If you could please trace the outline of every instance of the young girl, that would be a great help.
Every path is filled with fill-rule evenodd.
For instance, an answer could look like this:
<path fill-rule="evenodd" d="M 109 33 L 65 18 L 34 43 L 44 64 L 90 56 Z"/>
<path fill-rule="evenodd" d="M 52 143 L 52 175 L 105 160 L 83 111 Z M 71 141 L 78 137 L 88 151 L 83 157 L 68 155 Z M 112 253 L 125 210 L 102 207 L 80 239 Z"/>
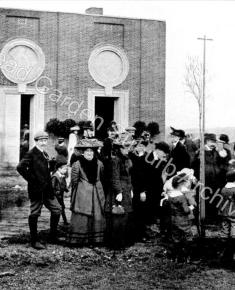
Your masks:
<path fill-rule="evenodd" d="M 191 226 L 190 214 L 192 214 L 192 210 L 194 209 L 194 205 L 188 205 L 188 201 L 184 194 L 183 190 L 184 190 L 187 181 L 185 181 L 186 173 L 182 173 L 177 175 L 173 178 L 172 183 L 173 190 L 168 193 L 168 203 L 170 215 L 171 231 L 172 252 L 173 256 L 176 260 L 182 259 L 182 260 L 186 259 L 189 255 L 189 243 L 192 239 Z"/>
<path fill-rule="evenodd" d="M 193 188 L 197 181 L 194 175 L 194 170 L 192 169 L 185 168 L 178 172 L 177 171 L 177 175 L 184 174 L 185 174 L 184 180 L 185 182 L 181 190 L 184 194 L 187 200 L 188 207 L 192 205 L 195 208 L 197 205 L 195 198 L 195 191 Z M 170 224 L 169 217 L 169 208 L 167 203 L 168 197 L 170 192 L 174 190 L 172 183 L 174 176 L 165 182 L 163 189 L 164 191 L 162 195 L 165 197 L 161 200 L 162 213 L 161 228 L 162 234 L 166 235 L 166 238 L 169 233 L 170 229 L 169 228 L 169 222 Z M 192 226 L 195 219 L 193 211 L 192 210 L 189 216 L 189 217 L 191 225 Z"/>

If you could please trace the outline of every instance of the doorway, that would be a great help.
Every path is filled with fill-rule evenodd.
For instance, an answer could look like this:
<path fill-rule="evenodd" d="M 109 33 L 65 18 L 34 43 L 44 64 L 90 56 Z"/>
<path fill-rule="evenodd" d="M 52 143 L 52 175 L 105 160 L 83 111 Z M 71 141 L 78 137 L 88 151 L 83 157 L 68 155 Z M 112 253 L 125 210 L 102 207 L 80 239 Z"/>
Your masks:
<path fill-rule="evenodd" d="M 30 103 L 33 96 L 34 95 L 29 95 L 23 94 L 19 97 L 21 97 L 20 119 L 20 160 L 29 149 L 30 131 Z"/>
<path fill-rule="evenodd" d="M 95 124 L 95 136 L 98 138 L 103 140 L 103 139 L 107 137 L 107 129 L 110 125 L 110 122 L 114 120 L 114 105 L 116 98 L 112 97 L 95 97 L 95 117 L 96 115 Z"/>

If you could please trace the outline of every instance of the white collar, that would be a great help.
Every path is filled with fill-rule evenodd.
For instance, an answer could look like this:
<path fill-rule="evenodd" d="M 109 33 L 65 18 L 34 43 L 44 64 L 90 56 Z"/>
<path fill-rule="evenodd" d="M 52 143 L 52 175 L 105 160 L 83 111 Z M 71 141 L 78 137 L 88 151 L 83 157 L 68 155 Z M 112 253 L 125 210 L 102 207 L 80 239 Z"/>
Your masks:
<path fill-rule="evenodd" d="M 60 173 L 57 169 L 57 173 L 60 178 L 64 177 L 65 175 Z"/>
<path fill-rule="evenodd" d="M 42 154 L 44 152 L 39 146 L 35 145 L 40 152 L 41 150 Z"/>
<path fill-rule="evenodd" d="M 176 148 L 176 146 L 180 141 L 179 140 L 177 141 L 172 143 L 174 148 L 175 146 Z"/>
<path fill-rule="evenodd" d="M 168 193 L 169 197 L 176 197 L 184 195 L 183 194 L 181 191 L 177 190 L 173 190 Z"/>
<path fill-rule="evenodd" d="M 156 152 L 157 151 L 153 151 L 154 160 L 158 160 L 159 158 Z"/>
<path fill-rule="evenodd" d="M 235 186 L 235 182 L 228 182 L 225 186 L 225 188 L 229 188 L 227 189 L 234 188 Z"/>
<path fill-rule="evenodd" d="M 205 145 L 205 150 L 207 151 L 211 151 L 214 150 L 207 145 Z"/>

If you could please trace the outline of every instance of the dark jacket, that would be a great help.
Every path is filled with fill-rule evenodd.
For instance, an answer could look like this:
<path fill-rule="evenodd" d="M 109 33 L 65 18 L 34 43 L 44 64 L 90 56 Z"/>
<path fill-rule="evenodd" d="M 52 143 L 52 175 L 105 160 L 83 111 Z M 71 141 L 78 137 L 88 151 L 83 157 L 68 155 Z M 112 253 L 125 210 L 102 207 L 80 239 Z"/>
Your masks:
<path fill-rule="evenodd" d="M 225 161 L 225 158 L 222 158 L 219 154 L 215 149 L 211 150 L 205 150 L 205 185 L 209 187 L 214 191 L 225 186 L 225 175 L 226 173 L 223 165 Z M 193 165 L 193 169 L 195 170 L 195 175 L 197 179 L 199 179 L 200 167 L 200 157 L 199 154 Z"/>
<path fill-rule="evenodd" d="M 226 187 L 222 189 L 221 194 L 223 198 L 223 200 L 219 205 L 219 215 L 221 216 L 235 219 L 235 187 L 227 188 Z"/>
<path fill-rule="evenodd" d="M 72 189 L 71 194 L 71 206 L 70 208 L 73 213 L 77 213 L 82 214 L 88 216 L 92 216 L 98 220 L 100 220 L 100 215 L 103 211 L 105 202 L 105 198 L 103 188 L 101 181 L 102 176 L 103 172 L 103 165 L 101 161 L 94 159 L 90 162 L 90 166 L 88 165 L 89 161 L 83 160 L 86 158 L 82 157 L 77 161 L 73 164 L 71 174 L 71 185 Z"/>
<path fill-rule="evenodd" d="M 36 146 L 29 151 L 28 151 L 17 166 L 17 170 L 28 183 L 28 189 L 29 199 L 34 200 L 41 200 L 44 198 L 53 198 L 54 196 L 51 181 L 49 166 L 49 157 L 46 152 L 42 153 Z"/>
<path fill-rule="evenodd" d="M 190 161 L 190 166 L 192 165 L 195 159 L 196 155 L 196 153 L 198 149 L 196 145 L 191 139 L 187 138 L 186 137 L 185 142 L 183 145 L 185 146 L 186 150 L 189 155 Z"/>
<path fill-rule="evenodd" d="M 145 157 L 146 155 L 139 156 L 134 153 L 130 153 L 129 155 L 132 162 L 131 179 L 134 193 L 134 197 L 136 195 L 140 196 L 140 192 L 141 193 L 146 191 L 146 172 L 147 164 L 145 160 Z"/>
<path fill-rule="evenodd" d="M 174 148 L 172 148 L 170 156 L 172 159 L 172 165 L 173 163 L 176 167 L 176 172 L 181 170 L 184 168 L 190 168 L 190 157 L 184 145 L 179 141 Z"/>
<path fill-rule="evenodd" d="M 145 156 L 145 165 L 146 163 L 145 170 L 145 181 L 146 185 L 145 185 L 147 193 L 147 200 L 151 195 L 151 201 L 156 202 L 158 202 L 157 206 L 158 205 L 159 205 L 161 197 L 161 195 L 163 191 L 163 183 L 162 174 L 166 166 L 166 161 L 160 160 L 161 159 L 155 160 L 154 161 L 154 157 L 153 153 L 151 153 L 147 156 Z"/>
<path fill-rule="evenodd" d="M 52 182 L 52 185 L 54 193 L 58 200 L 59 199 L 63 199 L 64 193 L 64 192 L 68 192 L 66 181 L 66 180 L 65 176 L 62 176 L 57 173 L 59 172 L 55 172 L 52 176 L 51 178 Z"/>
<path fill-rule="evenodd" d="M 148 154 L 150 155 L 145 156 L 145 162 L 146 166 L 145 171 L 145 181 L 146 195 L 146 199 L 145 203 L 146 209 L 145 216 L 146 214 L 147 223 L 150 224 L 155 222 L 155 218 L 160 216 L 160 205 L 161 195 L 163 191 L 163 183 L 162 174 L 166 166 L 166 161 L 160 160 L 154 160 L 154 156 L 153 153 Z"/>
<path fill-rule="evenodd" d="M 105 139 L 103 145 L 103 149 L 102 147 L 101 153 L 103 160 L 110 159 L 112 155 L 112 151 L 113 145 L 112 146 L 113 142 L 113 139 L 112 139 L 108 137 L 108 138 Z"/>
<path fill-rule="evenodd" d="M 61 155 L 67 158 L 68 158 L 68 150 L 66 146 L 67 145 L 62 145 L 56 144 L 55 147 L 56 153 L 57 151 L 57 156 L 60 156 Z"/>
<path fill-rule="evenodd" d="M 130 159 L 128 157 L 122 156 L 116 156 L 111 158 L 110 163 L 110 177 L 109 188 L 106 199 L 105 210 L 107 212 L 111 212 L 112 208 L 112 206 L 117 204 L 116 200 L 116 196 L 120 193 L 122 193 L 123 199 L 122 197 L 122 202 L 120 203 L 124 208 L 126 213 L 127 212 L 132 212 L 132 204 L 131 193 L 132 187 L 130 171 L 132 167 L 132 163 Z"/>
<path fill-rule="evenodd" d="M 177 195 L 173 196 L 169 196 L 167 203 L 168 203 L 170 211 L 171 221 L 171 232 L 172 240 L 175 242 L 179 242 L 186 239 L 191 237 L 191 230 L 190 215 L 191 211 L 188 205 L 188 203 L 186 198 L 183 194 Z"/>

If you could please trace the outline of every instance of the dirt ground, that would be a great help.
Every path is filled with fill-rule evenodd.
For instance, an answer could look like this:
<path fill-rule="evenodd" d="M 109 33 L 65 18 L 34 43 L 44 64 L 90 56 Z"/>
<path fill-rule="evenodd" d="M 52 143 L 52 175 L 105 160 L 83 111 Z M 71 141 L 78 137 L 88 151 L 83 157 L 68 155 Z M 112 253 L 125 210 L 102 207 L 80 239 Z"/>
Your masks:
<path fill-rule="evenodd" d="M 46 250 L 39 251 L 32 249 L 29 245 L 29 234 L 24 234 L 0 241 L 0 290 L 21 289 L 88 289 L 115 289 L 181 289 L 235 289 L 235 263 L 223 266 L 218 258 L 224 246 L 217 227 L 211 227 L 206 230 L 207 239 L 198 243 L 193 259 L 190 263 L 178 263 L 171 261 L 167 255 L 167 246 L 156 233 L 147 243 L 138 243 L 113 257 L 113 252 L 105 248 L 70 248 L 64 245 L 48 245 Z M 24 181 L 13 178 L 0 179 L 1 199 L 0 209 L 8 205 L 22 202 L 27 198 Z M 46 240 L 48 232 L 44 231 L 40 233 L 42 240 Z M 66 235 L 66 229 L 62 227 L 59 232 L 62 237 Z"/>
<path fill-rule="evenodd" d="M 235 265 L 222 266 L 218 259 L 219 253 L 223 246 L 220 239 L 212 237 L 202 242 L 196 258 L 191 263 L 177 263 L 170 260 L 166 254 L 166 248 L 159 237 L 155 237 L 146 243 L 138 243 L 124 251 L 118 253 L 113 258 L 113 252 L 105 248 L 71 248 L 60 245 L 48 245 L 46 250 L 38 251 L 31 248 L 28 243 L 29 239 L 28 234 L 0 241 L 0 289 L 117 289 L 227 289 L 235 289 Z M 42 240 L 47 233 L 41 233 Z"/>

